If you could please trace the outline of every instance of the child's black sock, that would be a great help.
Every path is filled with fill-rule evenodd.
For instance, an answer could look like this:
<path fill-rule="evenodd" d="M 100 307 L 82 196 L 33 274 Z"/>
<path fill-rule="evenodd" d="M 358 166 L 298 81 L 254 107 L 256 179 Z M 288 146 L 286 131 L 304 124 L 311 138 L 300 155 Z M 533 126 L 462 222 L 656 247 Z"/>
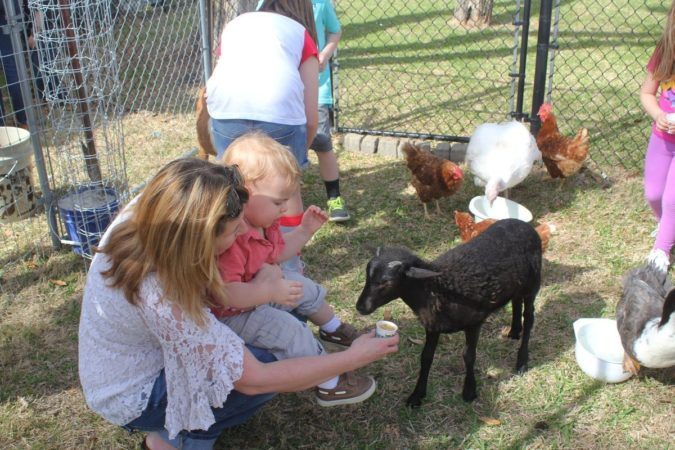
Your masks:
<path fill-rule="evenodd" d="M 340 196 L 339 177 L 338 179 L 331 181 L 324 181 L 328 199 L 332 199 Z"/>

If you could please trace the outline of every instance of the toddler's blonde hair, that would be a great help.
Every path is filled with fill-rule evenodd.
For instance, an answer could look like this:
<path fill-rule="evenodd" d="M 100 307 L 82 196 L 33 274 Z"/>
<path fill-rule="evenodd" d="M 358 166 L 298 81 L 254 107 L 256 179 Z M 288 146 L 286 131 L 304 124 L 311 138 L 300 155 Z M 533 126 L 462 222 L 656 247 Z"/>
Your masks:
<path fill-rule="evenodd" d="M 236 139 L 226 150 L 223 158 L 222 163 L 228 166 L 234 165 L 238 166 L 248 186 L 273 176 L 281 177 L 289 190 L 295 190 L 299 188 L 301 173 L 299 166 L 294 156 L 286 147 L 260 131 L 254 131 L 245 134 Z"/>

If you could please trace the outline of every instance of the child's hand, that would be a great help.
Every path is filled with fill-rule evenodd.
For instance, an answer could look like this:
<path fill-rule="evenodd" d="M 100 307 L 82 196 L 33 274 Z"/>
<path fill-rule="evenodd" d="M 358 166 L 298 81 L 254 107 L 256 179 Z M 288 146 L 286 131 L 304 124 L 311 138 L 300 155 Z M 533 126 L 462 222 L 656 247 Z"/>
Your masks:
<path fill-rule="evenodd" d="M 319 72 L 321 72 L 325 69 L 330 58 L 331 57 L 326 57 L 323 53 L 319 53 L 318 57 L 319 67 Z"/>
<path fill-rule="evenodd" d="M 303 287 L 301 282 L 282 279 L 275 281 L 273 298 L 270 300 L 274 303 L 285 306 L 296 307 L 303 296 Z"/>
<path fill-rule="evenodd" d="M 270 264 L 264 263 L 255 275 L 254 279 L 256 283 L 273 283 L 279 280 L 283 279 L 283 274 L 281 269 L 278 265 L 274 264 Z"/>
<path fill-rule="evenodd" d="M 312 235 L 321 228 L 322 225 L 328 221 L 328 214 L 316 205 L 310 205 L 304 213 L 300 225 L 304 230 Z"/>
<path fill-rule="evenodd" d="M 670 133 L 669 129 L 673 128 L 667 119 L 667 115 L 665 111 L 660 111 L 655 120 L 656 128 L 661 131 L 668 133 Z"/>

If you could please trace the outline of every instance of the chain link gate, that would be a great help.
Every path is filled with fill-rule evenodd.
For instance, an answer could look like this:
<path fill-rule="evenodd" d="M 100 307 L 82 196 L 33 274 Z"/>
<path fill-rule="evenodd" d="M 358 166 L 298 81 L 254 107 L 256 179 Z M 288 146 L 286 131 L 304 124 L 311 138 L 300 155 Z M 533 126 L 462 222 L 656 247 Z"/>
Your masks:
<path fill-rule="evenodd" d="M 476 21 L 463 22 L 456 18 L 459 3 L 468 3 L 482 7 L 485 2 L 458 0 L 454 2 L 433 1 L 375 3 L 364 0 L 336 0 L 336 8 L 344 29 L 334 68 L 337 130 L 343 132 L 466 142 L 476 126 L 486 122 L 498 122 L 514 118 L 533 122 L 533 132 L 537 129 L 536 111 L 542 101 L 552 101 L 562 133 L 573 135 L 582 126 L 589 128 L 591 143 L 590 157 L 595 163 L 608 166 L 619 164 L 628 169 L 641 168 L 651 122 L 640 106 L 638 93 L 647 60 L 661 32 L 668 7 L 656 0 L 607 0 L 574 2 L 517 0 L 493 0 L 489 25 Z M 549 23 L 550 30 L 539 29 Z"/>

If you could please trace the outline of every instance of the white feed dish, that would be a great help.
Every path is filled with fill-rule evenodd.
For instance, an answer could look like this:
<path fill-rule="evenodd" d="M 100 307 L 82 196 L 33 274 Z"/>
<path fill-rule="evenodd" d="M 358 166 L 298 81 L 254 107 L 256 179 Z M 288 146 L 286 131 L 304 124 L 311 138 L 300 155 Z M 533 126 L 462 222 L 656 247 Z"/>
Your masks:
<path fill-rule="evenodd" d="M 500 196 L 496 198 L 491 206 L 486 196 L 478 196 L 471 199 L 469 206 L 469 210 L 474 215 L 476 223 L 489 218 L 499 220 L 509 218 L 513 218 L 521 220 L 525 222 L 531 222 L 533 217 L 531 212 L 523 206 L 515 202 Z"/>
<path fill-rule="evenodd" d="M 624 351 L 617 328 L 615 320 L 598 318 L 583 318 L 575 321 L 573 325 L 576 339 L 575 352 L 577 363 L 584 372 L 591 377 L 605 382 L 616 383 L 624 381 L 631 377 L 631 373 L 623 370 L 623 361 Z"/>

